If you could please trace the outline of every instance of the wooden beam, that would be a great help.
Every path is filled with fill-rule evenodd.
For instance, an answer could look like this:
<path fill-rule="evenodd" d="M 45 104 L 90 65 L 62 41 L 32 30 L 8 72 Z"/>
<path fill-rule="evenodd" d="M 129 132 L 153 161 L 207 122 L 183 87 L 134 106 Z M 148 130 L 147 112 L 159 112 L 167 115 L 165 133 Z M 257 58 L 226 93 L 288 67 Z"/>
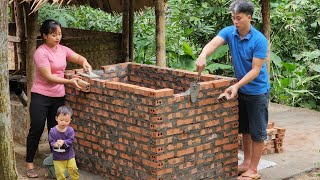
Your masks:
<path fill-rule="evenodd" d="M 261 0 L 261 4 L 262 22 L 262 31 L 265 36 L 267 39 L 269 43 L 268 51 L 268 55 L 266 59 L 268 73 L 270 76 L 270 49 L 271 45 L 270 34 L 271 30 L 270 23 L 270 0 Z"/>
<path fill-rule="evenodd" d="M 19 37 L 15 36 L 10 36 L 9 34 L 8 39 L 8 41 L 11 42 L 20 43 L 21 41 L 21 39 Z"/>
<path fill-rule="evenodd" d="M 165 42 L 165 4 L 164 0 L 154 0 L 155 5 L 156 23 L 156 64 L 161 67 L 166 67 L 166 61 Z"/>
<path fill-rule="evenodd" d="M 134 0 L 130 0 L 129 13 L 129 57 L 130 61 L 134 61 L 134 41 L 133 43 L 134 35 L 134 2 L 135 2 Z"/>
<path fill-rule="evenodd" d="M 19 41 L 15 44 L 17 53 L 17 58 L 18 64 L 17 69 L 19 69 L 23 71 L 26 71 L 26 56 L 25 54 L 26 50 L 26 46 L 25 37 L 26 39 L 25 32 L 25 27 L 23 9 L 23 5 L 20 3 L 16 1 L 14 1 L 14 12 L 15 16 L 16 32 L 16 36 Z"/>
<path fill-rule="evenodd" d="M 122 51 L 123 57 L 125 61 L 125 62 L 129 62 L 129 2 L 128 0 L 124 0 L 123 3 L 122 23 Z"/>

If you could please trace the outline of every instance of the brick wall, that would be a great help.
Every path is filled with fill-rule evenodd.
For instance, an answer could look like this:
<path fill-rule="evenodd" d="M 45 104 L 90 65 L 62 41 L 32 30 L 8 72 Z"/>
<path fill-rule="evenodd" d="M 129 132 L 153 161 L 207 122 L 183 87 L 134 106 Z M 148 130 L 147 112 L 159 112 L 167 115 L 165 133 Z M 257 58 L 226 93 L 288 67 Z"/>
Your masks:
<path fill-rule="evenodd" d="M 90 80 L 81 76 L 88 84 L 82 91 L 77 90 L 70 86 L 66 86 L 67 102 L 74 110 L 72 125 L 76 131 L 74 147 L 78 164 L 80 168 L 114 179 L 217 179 L 237 176 L 238 122 L 238 103 L 236 99 L 220 103 L 217 99 L 224 89 L 235 82 L 234 78 L 211 75 L 201 75 L 200 90 L 197 102 L 191 103 L 190 96 L 181 94 L 189 88 L 191 82 L 196 80 L 197 73 L 134 63 L 123 63 L 107 66 L 103 66 L 101 71 L 95 71 L 103 76 L 99 79 Z M 65 78 L 79 77 L 75 74 L 81 69 L 66 71 Z"/>

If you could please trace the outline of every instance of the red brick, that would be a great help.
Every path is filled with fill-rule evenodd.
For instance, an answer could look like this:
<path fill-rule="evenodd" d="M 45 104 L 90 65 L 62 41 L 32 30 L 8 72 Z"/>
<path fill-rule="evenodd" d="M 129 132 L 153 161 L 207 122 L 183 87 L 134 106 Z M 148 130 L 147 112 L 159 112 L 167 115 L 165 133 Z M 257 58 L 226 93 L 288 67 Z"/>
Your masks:
<path fill-rule="evenodd" d="M 112 65 L 107 65 L 109 66 L 101 66 L 101 69 L 104 70 L 105 73 L 111 72 L 115 72 L 116 70 L 116 66 Z"/>
<path fill-rule="evenodd" d="M 164 169 L 157 171 L 156 175 L 160 176 L 166 174 L 172 173 L 173 171 L 173 169 L 171 168 L 166 168 L 168 169 Z"/>
<path fill-rule="evenodd" d="M 183 144 L 182 143 L 178 143 L 176 144 L 171 144 L 167 146 L 167 150 L 169 151 L 179 149 L 183 147 Z"/>
<path fill-rule="evenodd" d="M 229 117 L 225 117 L 224 119 L 224 123 L 228 123 L 233 121 L 237 121 L 238 119 L 238 115 L 236 115 Z"/>
<path fill-rule="evenodd" d="M 188 124 L 192 124 L 193 122 L 193 118 L 188 118 L 190 119 L 185 119 L 177 120 L 177 126 L 187 125 Z"/>
<path fill-rule="evenodd" d="M 130 156 L 124 153 L 122 153 L 121 152 L 120 157 L 127 160 L 132 161 L 132 156 Z"/>
<path fill-rule="evenodd" d="M 191 147 L 189 148 L 177 151 L 177 157 L 183 156 L 189 154 L 194 153 L 195 149 L 194 147 Z"/>
<path fill-rule="evenodd" d="M 119 90 L 120 86 L 121 83 L 117 82 L 106 82 L 105 85 L 106 88 L 109 89 Z"/>
<path fill-rule="evenodd" d="M 216 88 L 226 87 L 230 86 L 230 81 L 225 79 L 220 79 L 218 80 L 214 80 L 213 83 L 213 87 Z"/>
<path fill-rule="evenodd" d="M 93 150 L 97 150 L 101 152 L 103 151 L 103 148 L 100 146 L 96 144 L 92 144 L 92 148 Z"/>
<path fill-rule="evenodd" d="M 227 138 L 223 138 L 225 139 L 216 139 L 215 142 L 215 146 L 217 146 L 229 143 L 229 139 Z"/>
<path fill-rule="evenodd" d="M 211 89 L 213 88 L 213 82 L 211 81 L 207 82 L 202 82 L 198 83 L 200 84 L 200 91 Z"/>
<path fill-rule="evenodd" d="M 238 144 L 236 143 L 232 144 L 229 144 L 223 145 L 223 150 L 227 151 L 235 149 L 238 149 Z"/>
<path fill-rule="evenodd" d="M 184 169 L 189 168 L 195 165 L 195 163 L 193 162 L 186 162 L 186 163 L 179 165 L 179 169 L 181 170 Z"/>
<path fill-rule="evenodd" d="M 79 143 L 83 146 L 91 148 L 91 142 L 79 139 Z"/>
<path fill-rule="evenodd" d="M 268 122 L 268 124 L 267 129 L 271 129 L 274 128 L 274 122 Z"/>
<path fill-rule="evenodd" d="M 230 99 L 230 100 L 224 103 L 223 102 L 223 107 L 226 108 L 235 107 L 236 106 L 237 108 L 238 104 L 238 101 L 230 101 L 233 99 Z"/>
<path fill-rule="evenodd" d="M 193 140 L 188 140 L 188 145 L 191 146 L 195 144 L 198 144 L 202 142 L 201 139 L 202 138 L 197 137 L 199 138 L 191 139 Z"/>
<path fill-rule="evenodd" d="M 208 149 L 210 149 L 212 144 L 211 141 L 210 143 L 202 144 L 198 146 L 196 146 L 196 150 L 197 152 L 202 151 Z"/>
<path fill-rule="evenodd" d="M 155 162 L 149 161 L 145 159 L 142 159 L 142 164 L 153 168 L 157 168 L 157 163 Z"/>
<path fill-rule="evenodd" d="M 177 134 L 180 134 L 184 132 L 182 130 L 178 128 L 173 128 L 175 129 L 171 129 L 167 130 L 167 135 L 169 136 Z"/>
<path fill-rule="evenodd" d="M 173 96 L 174 92 L 174 91 L 173 89 L 165 88 L 164 89 L 154 90 L 151 92 L 150 91 L 150 96 L 157 98 L 162 97 Z"/>
<path fill-rule="evenodd" d="M 218 120 L 211 120 L 205 123 L 205 128 L 215 126 L 220 124 L 220 121 Z"/>

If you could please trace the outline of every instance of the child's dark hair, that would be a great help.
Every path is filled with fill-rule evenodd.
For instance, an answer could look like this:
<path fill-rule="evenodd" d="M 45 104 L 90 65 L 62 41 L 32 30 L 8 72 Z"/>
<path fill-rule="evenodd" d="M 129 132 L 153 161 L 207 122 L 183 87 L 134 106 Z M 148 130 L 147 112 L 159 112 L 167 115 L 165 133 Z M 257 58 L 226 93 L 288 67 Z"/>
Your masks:
<path fill-rule="evenodd" d="M 239 13 L 243 13 L 249 15 L 251 15 L 252 16 L 254 12 L 254 4 L 252 2 L 245 0 L 234 0 L 230 5 L 229 9 L 231 12 L 235 14 Z"/>
<path fill-rule="evenodd" d="M 57 31 L 57 27 L 60 27 L 61 29 L 61 24 L 57 21 L 50 19 L 49 20 L 45 20 L 42 24 L 40 28 L 40 31 L 42 38 L 44 33 L 46 35 L 53 33 Z"/>
<path fill-rule="evenodd" d="M 59 116 L 60 114 L 64 115 L 68 115 L 72 116 L 73 112 L 72 108 L 68 106 L 63 106 L 59 107 L 57 111 L 56 116 Z"/>

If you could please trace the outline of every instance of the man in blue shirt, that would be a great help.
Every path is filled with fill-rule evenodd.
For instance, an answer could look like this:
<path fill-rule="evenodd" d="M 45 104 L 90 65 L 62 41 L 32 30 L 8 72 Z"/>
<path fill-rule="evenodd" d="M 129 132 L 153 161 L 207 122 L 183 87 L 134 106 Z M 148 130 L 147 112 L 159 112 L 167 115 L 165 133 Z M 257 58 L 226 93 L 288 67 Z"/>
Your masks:
<path fill-rule="evenodd" d="M 198 72 L 203 70 L 206 64 L 206 58 L 210 56 L 217 48 L 227 42 L 231 53 L 235 76 L 239 81 L 235 84 L 230 86 L 225 91 L 228 97 L 228 99 L 233 98 L 238 94 L 239 107 L 239 133 L 243 133 L 244 155 L 244 162 L 238 166 L 238 170 L 241 175 L 236 179 L 240 180 L 253 179 L 258 179 L 261 177 L 258 173 L 257 167 L 264 147 L 264 141 L 267 137 L 268 112 L 269 92 L 270 86 L 268 80 L 268 75 L 265 60 L 267 56 L 268 46 L 268 42 L 264 35 L 253 27 L 251 24 L 252 17 L 254 10 L 254 5 L 246 0 L 236 0 L 231 3 L 230 8 L 234 25 L 223 28 L 203 49 L 196 62 L 197 70 Z"/>

